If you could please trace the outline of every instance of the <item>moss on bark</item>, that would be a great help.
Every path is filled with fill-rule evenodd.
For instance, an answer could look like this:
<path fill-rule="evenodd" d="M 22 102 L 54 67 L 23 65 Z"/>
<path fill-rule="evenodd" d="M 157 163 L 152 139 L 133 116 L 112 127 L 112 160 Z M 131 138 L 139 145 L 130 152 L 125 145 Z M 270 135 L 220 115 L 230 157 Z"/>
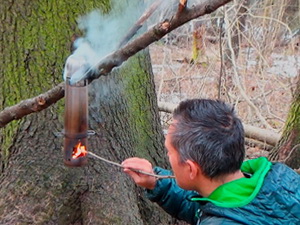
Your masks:
<path fill-rule="evenodd" d="M 87 167 L 78 168 L 67 168 L 63 165 L 62 150 L 62 138 L 55 137 L 55 133 L 63 130 L 63 101 L 45 110 L 28 116 L 20 121 L 11 124 L 1 131 L 1 160 L 6 166 L 0 177 L 0 224 L 166 224 L 170 220 L 158 210 L 154 210 L 153 205 L 143 197 L 141 189 L 136 187 L 133 183 L 120 169 L 90 157 Z M 29 1 L 22 0 L 18 1 L 5 1 L 0 4 L 0 29 L 1 33 L 0 50 L 0 72 L 1 108 L 15 104 L 24 99 L 35 96 L 47 90 L 54 85 L 61 82 L 63 65 L 70 52 L 70 37 L 77 32 L 76 21 L 78 16 L 87 13 L 90 9 L 104 6 L 103 11 L 109 10 L 108 1 L 39 1 L 35 0 Z M 118 163 L 129 156 L 145 156 L 153 162 L 155 156 L 163 167 L 165 157 L 158 157 L 163 146 L 157 109 L 149 57 L 146 52 L 133 59 L 123 68 L 90 84 L 90 129 L 96 130 L 96 135 L 89 139 L 89 150 Z"/>
<path fill-rule="evenodd" d="M 281 139 L 271 152 L 269 158 L 274 161 L 280 160 L 286 162 L 290 166 L 297 169 L 300 168 L 300 160 L 299 156 L 300 146 L 300 93 L 300 78 L 297 83 L 297 88 L 295 91 L 293 101 L 290 108 Z"/>

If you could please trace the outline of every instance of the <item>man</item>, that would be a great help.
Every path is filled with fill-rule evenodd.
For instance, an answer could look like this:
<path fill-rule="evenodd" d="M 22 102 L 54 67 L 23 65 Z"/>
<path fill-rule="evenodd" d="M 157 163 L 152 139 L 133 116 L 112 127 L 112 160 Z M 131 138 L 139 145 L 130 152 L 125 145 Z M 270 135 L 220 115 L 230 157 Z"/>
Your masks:
<path fill-rule="evenodd" d="M 300 176 L 288 167 L 280 163 L 273 164 L 264 157 L 243 162 L 245 154 L 244 143 L 244 133 L 242 124 L 235 114 L 232 107 L 220 101 L 200 99 L 182 101 L 173 113 L 173 121 L 168 130 L 165 143 L 169 159 L 176 181 L 172 179 L 159 179 L 136 172 L 131 169 L 162 175 L 169 175 L 169 171 L 157 167 L 153 169 L 151 163 L 145 159 L 135 158 L 126 159 L 122 164 L 125 172 L 131 176 L 137 185 L 146 188 L 146 193 L 149 199 L 157 203 L 167 212 L 178 219 L 186 221 L 191 224 L 294 224 L 300 224 Z"/>

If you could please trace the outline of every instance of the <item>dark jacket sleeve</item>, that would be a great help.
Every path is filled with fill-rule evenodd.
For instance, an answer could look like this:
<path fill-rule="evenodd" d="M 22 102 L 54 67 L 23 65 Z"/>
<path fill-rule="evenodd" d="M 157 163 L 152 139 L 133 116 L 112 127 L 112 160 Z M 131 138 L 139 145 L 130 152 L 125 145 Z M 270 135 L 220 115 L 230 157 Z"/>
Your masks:
<path fill-rule="evenodd" d="M 173 179 L 159 179 L 157 183 L 153 190 L 146 190 L 146 195 L 151 201 L 155 202 L 159 205 L 169 214 L 174 217 L 178 219 L 183 220 L 191 224 L 197 224 L 197 217 L 196 215 L 199 209 L 199 203 L 193 202 L 189 200 L 192 196 L 199 195 L 199 194 L 193 191 L 189 191 L 182 189 L 178 187 L 176 181 Z M 170 175 L 171 173 L 170 171 L 162 169 L 158 167 L 155 167 L 154 170 L 155 173 L 161 175 Z"/>

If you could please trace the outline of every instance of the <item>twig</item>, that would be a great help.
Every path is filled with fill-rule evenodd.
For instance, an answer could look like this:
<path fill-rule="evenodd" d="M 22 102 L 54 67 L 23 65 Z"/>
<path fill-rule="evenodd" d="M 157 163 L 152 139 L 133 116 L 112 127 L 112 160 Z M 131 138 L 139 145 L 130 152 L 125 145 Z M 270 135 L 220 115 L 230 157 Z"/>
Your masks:
<path fill-rule="evenodd" d="M 219 40 L 220 56 L 221 61 L 220 64 L 220 71 L 218 87 L 218 99 L 221 99 L 221 91 L 222 79 L 224 71 L 224 62 L 223 57 L 222 40 L 222 31 L 223 33 L 222 29 L 224 22 L 224 18 L 222 18 L 219 26 Z"/>
<path fill-rule="evenodd" d="M 247 16 L 256 19 L 260 19 L 269 20 L 273 22 L 276 22 L 283 26 L 288 31 L 291 36 L 292 32 L 289 26 L 285 23 L 275 18 L 273 18 L 265 16 L 258 16 L 251 13 L 251 10 L 248 9 L 247 12 Z M 252 48 L 254 48 L 255 52 L 257 52 L 259 56 L 268 67 L 270 67 L 270 66 L 267 59 L 266 58 L 264 53 L 246 36 L 244 32 L 241 32 L 241 34 L 245 40 L 249 43 Z"/>
<path fill-rule="evenodd" d="M 243 88 L 239 78 L 237 69 L 238 67 L 236 64 L 236 57 L 231 41 L 231 35 L 230 30 L 227 30 L 228 42 L 228 47 L 231 52 L 231 60 L 233 72 L 233 78 L 234 82 L 240 93 L 245 100 L 248 104 L 254 111 L 257 116 L 260 120 L 264 126 L 270 130 L 274 130 L 274 129 L 266 120 L 260 113 L 258 108 L 255 105 L 250 99 Z M 225 20 L 228 20 L 228 17 L 225 11 Z M 225 23 L 228 23 L 228 21 L 225 21 Z"/>
<path fill-rule="evenodd" d="M 162 179 L 175 178 L 175 176 L 171 175 L 158 175 L 153 173 L 149 173 L 144 171 L 131 168 L 128 168 L 129 169 L 135 172 L 146 175 L 154 177 L 157 179 Z M 122 168 L 127 168 L 122 165 L 118 163 L 108 160 L 93 153 L 89 151 L 88 154 L 100 160 L 115 166 Z"/>
<path fill-rule="evenodd" d="M 287 162 L 290 158 L 294 152 L 294 151 L 298 150 L 298 149 L 300 146 L 300 144 L 296 144 L 290 151 L 288 154 L 288 156 L 283 160 L 281 161 L 286 164 L 287 164 Z"/>

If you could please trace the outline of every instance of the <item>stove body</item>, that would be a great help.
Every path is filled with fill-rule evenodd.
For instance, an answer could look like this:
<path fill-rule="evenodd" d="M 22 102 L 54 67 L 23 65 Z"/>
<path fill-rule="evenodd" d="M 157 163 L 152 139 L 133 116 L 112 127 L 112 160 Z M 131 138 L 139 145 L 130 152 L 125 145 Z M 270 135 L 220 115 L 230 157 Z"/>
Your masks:
<path fill-rule="evenodd" d="M 77 62 L 75 59 L 67 61 L 66 65 L 65 90 L 65 102 L 64 125 L 64 148 L 63 152 L 64 156 L 64 165 L 71 167 L 78 167 L 86 164 L 87 160 L 88 132 L 88 88 L 87 81 L 83 80 L 71 85 L 70 82 L 72 75 L 81 70 L 84 65 L 81 61 Z"/>

